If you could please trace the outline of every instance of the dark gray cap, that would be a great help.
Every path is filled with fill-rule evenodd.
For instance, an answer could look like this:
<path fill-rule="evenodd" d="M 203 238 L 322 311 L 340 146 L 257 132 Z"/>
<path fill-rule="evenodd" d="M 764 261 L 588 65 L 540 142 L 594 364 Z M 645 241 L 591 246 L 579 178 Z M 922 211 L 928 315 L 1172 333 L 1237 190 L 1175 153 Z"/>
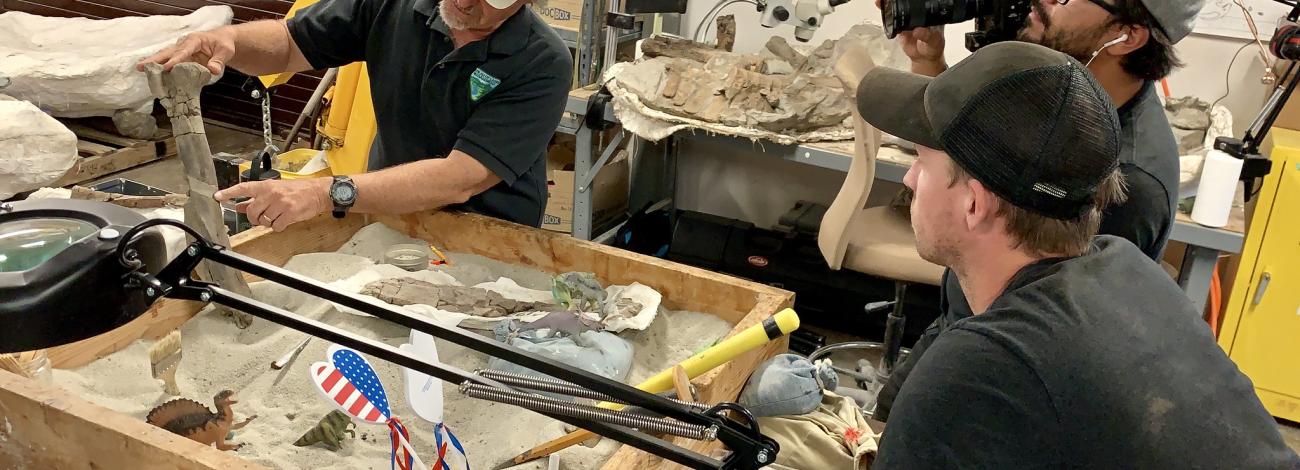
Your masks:
<path fill-rule="evenodd" d="M 1142 0 L 1143 4 L 1156 20 L 1161 28 L 1173 43 L 1177 43 L 1189 35 L 1192 31 L 1196 20 L 1204 5 L 1204 0 Z"/>
<path fill-rule="evenodd" d="M 1057 219 L 1074 219 L 1092 206 L 1098 186 L 1119 165 L 1119 120 L 1108 96 L 1083 65 L 1064 54 L 1038 45 L 1013 40 L 986 46 L 935 78 L 880 67 L 870 71 L 858 88 L 858 106 L 863 117 L 880 130 L 924 146 L 945 151 L 964 170 L 1008 203 Z"/>

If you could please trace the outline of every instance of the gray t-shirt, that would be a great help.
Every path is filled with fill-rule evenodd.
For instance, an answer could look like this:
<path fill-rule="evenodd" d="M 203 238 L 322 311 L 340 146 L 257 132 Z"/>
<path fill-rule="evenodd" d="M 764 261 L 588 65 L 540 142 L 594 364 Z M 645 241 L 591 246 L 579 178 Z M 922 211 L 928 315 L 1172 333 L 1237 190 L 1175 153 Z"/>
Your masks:
<path fill-rule="evenodd" d="M 1167 118 L 1156 94 L 1154 82 L 1147 82 L 1136 96 L 1117 110 L 1121 126 L 1121 151 L 1119 168 L 1126 178 L 1128 198 L 1125 203 L 1105 211 L 1099 232 L 1124 238 L 1136 245 L 1148 258 L 1157 259 L 1162 255 L 1173 227 L 1179 176 L 1179 153 Z M 933 322 L 918 340 L 909 357 L 900 364 L 880 393 L 875 414 L 876 419 L 887 421 L 895 397 L 913 367 L 940 332 L 958 320 L 969 317 L 972 313 L 959 284 L 950 270 L 945 270 L 941 286 L 940 317 Z"/>
<path fill-rule="evenodd" d="M 1275 423 L 1255 394 L 1252 384 L 1221 349 L 1186 297 L 1162 269 L 1143 258 L 1131 243 L 1112 236 L 1099 236 L 1087 255 L 1070 259 L 1045 260 L 1022 269 L 985 313 L 957 321 L 935 341 L 903 386 L 883 436 L 873 469 L 1026 468 L 1189 468 L 1300 469 L 1300 458 L 1286 446 Z"/>

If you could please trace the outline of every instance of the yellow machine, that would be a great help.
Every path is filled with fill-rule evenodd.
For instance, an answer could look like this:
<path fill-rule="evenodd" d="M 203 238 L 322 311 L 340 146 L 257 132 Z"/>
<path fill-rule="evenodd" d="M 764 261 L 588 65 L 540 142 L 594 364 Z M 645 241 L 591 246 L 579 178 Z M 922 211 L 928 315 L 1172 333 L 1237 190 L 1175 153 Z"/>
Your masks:
<path fill-rule="evenodd" d="M 1263 404 L 1274 416 L 1300 422 L 1300 288 L 1300 222 L 1295 219 L 1300 206 L 1300 132 L 1276 128 L 1271 131 L 1274 145 L 1270 156 L 1274 170 L 1264 179 L 1242 253 L 1243 258 L 1225 312 L 1219 343 L 1244 373 L 1250 377 Z"/>
<path fill-rule="evenodd" d="M 323 138 L 322 150 L 329 165 L 329 170 L 310 174 L 282 173 L 284 178 L 289 179 L 312 176 L 343 175 L 362 173 L 367 169 L 369 150 L 376 134 L 376 124 L 367 69 L 365 62 L 357 62 L 339 68 L 335 83 L 325 95 L 322 103 L 323 109 L 317 130 Z M 318 151 L 310 149 L 296 149 L 284 152 L 278 158 L 283 161 L 305 161 L 313 158 Z M 268 89 L 285 83 L 292 77 L 293 73 L 282 73 L 258 77 L 263 86 Z M 315 3 L 320 0 L 297 0 L 286 14 L 286 19 L 292 17 L 299 10 Z"/>

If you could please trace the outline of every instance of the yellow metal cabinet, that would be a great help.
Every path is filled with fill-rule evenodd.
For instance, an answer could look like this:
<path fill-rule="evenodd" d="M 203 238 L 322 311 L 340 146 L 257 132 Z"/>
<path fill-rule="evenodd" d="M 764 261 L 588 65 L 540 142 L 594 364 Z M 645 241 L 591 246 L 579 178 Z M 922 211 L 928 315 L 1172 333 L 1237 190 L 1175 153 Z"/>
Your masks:
<path fill-rule="evenodd" d="M 1230 295 L 1220 336 L 1219 343 L 1244 373 L 1250 377 L 1262 402 L 1274 416 L 1300 422 L 1300 132 L 1282 129 L 1272 129 L 1274 145 L 1270 154 L 1274 169 L 1264 180 L 1248 233 L 1236 282 Z"/>

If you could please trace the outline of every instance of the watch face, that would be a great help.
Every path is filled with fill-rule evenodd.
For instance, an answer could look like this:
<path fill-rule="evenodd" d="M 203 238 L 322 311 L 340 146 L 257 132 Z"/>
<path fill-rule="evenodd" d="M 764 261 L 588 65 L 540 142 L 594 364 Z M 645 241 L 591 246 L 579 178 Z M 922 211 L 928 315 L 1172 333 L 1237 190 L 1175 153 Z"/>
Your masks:
<path fill-rule="evenodd" d="M 331 197 L 335 200 L 344 203 L 351 202 L 355 197 L 355 189 L 349 185 L 335 185 L 331 190 Z"/>

